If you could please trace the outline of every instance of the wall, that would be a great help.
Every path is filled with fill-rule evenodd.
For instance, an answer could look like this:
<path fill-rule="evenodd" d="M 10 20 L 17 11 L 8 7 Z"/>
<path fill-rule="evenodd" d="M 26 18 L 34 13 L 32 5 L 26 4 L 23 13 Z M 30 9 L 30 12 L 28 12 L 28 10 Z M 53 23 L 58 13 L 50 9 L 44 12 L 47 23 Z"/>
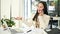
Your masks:
<path fill-rule="evenodd" d="M 24 17 L 24 0 L 1 0 L 1 20 L 4 16 L 9 19 L 11 17 L 18 17 L 19 16 Z M 20 21 L 16 20 L 15 19 L 16 25 L 17 28 L 21 26 L 21 25 Z"/>
<path fill-rule="evenodd" d="M 1 0 L 1 10 L 2 16 L 1 17 L 5 16 L 4 15 L 8 18 L 10 18 L 10 5 L 13 5 L 11 6 L 12 14 L 11 12 L 12 16 L 12 17 L 21 16 L 25 15 L 24 14 L 24 1 L 22 0 L 11 0 L 13 1 L 9 0 Z"/>
<path fill-rule="evenodd" d="M 0 1 L 0 20 L 1 18 L 1 0 Z"/>
<path fill-rule="evenodd" d="M 2 19 L 5 15 L 7 18 L 10 18 L 10 0 L 1 0 L 1 17 Z"/>

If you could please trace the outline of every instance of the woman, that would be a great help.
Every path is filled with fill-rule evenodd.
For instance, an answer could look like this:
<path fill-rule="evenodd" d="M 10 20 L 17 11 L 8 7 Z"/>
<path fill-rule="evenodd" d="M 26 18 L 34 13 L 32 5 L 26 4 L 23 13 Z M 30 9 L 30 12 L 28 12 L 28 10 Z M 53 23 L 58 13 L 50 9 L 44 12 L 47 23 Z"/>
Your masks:
<path fill-rule="evenodd" d="M 29 26 L 32 26 L 33 24 L 34 30 L 32 30 L 30 34 L 37 34 L 36 32 L 40 32 L 38 33 L 41 34 L 43 31 L 43 34 L 48 34 L 44 31 L 47 27 L 50 19 L 50 16 L 48 16 L 47 7 L 47 6 L 46 2 L 41 1 L 41 3 L 40 1 L 37 5 L 37 11 L 33 18 L 32 17 L 30 21 L 30 18 L 28 22 L 30 22 L 26 24 Z M 17 20 L 22 19 L 18 17 L 17 19 L 16 17 Z M 41 31 L 42 31 L 42 32 L 41 33 Z M 33 33 L 33 32 L 34 32 L 35 33 Z"/>
<path fill-rule="evenodd" d="M 45 29 L 49 22 L 50 18 L 50 16 L 48 16 L 47 7 L 47 6 L 46 2 L 42 2 L 42 1 L 38 3 L 37 7 L 37 11 L 34 17 L 33 16 L 33 21 L 37 22 L 36 23 L 36 29 L 37 27 L 40 28 Z"/>

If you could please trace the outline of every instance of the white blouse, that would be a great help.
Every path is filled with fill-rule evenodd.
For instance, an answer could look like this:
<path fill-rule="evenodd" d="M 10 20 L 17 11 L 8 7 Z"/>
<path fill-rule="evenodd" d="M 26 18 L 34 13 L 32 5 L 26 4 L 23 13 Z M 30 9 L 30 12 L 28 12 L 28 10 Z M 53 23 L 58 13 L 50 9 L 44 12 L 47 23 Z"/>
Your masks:
<path fill-rule="evenodd" d="M 45 15 L 41 16 L 38 16 L 38 18 L 41 30 L 42 29 L 46 29 L 49 23 L 50 17 L 51 16 Z"/>
<path fill-rule="evenodd" d="M 31 28 L 33 29 L 31 29 L 32 31 L 26 34 L 46 34 L 48 33 L 43 30 L 46 29 L 48 25 L 50 18 L 50 16 L 44 14 L 43 16 L 38 16 L 39 24 L 40 24 L 39 27 L 41 28 L 36 28 L 35 22 L 36 24 L 36 22 L 32 20 L 34 16 L 34 15 L 30 18 L 23 22 L 25 23 L 25 24 Z"/>
<path fill-rule="evenodd" d="M 46 29 L 48 25 L 50 18 L 51 17 L 45 14 L 42 16 L 38 16 L 39 23 L 40 25 L 40 29 Z M 36 27 L 35 28 L 36 25 L 35 24 L 36 22 L 32 20 L 33 18 L 32 19 L 33 15 L 32 17 L 28 19 L 25 23 L 26 25 L 30 27 L 33 26 L 35 29 Z"/>

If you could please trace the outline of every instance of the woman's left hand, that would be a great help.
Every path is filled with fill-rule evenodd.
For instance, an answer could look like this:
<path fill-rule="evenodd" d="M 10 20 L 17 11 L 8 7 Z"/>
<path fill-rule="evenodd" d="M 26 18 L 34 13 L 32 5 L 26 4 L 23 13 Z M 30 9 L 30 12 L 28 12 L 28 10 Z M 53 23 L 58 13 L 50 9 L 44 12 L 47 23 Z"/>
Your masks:
<path fill-rule="evenodd" d="M 17 17 L 14 19 L 18 20 L 22 20 L 22 17 Z"/>

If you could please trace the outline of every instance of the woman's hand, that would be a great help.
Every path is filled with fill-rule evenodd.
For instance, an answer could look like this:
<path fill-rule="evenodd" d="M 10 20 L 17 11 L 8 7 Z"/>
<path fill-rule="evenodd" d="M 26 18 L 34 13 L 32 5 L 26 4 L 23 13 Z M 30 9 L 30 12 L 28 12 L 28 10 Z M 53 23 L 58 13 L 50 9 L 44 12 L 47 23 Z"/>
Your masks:
<path fill-rule="evenodd" d="M 18 20 L 22 20 L 22 17 L 17 17 L 14 19 Z"/>
<path fill-rule="evenodd" d="M 38 14 L 41 16 L 42 16 L 45 14 L 43 13 Z"/>
<path fill-rule="evenodd" d="M 44 12 L 42 11 L 38 11 L 40 16 L 43 16 Z"/>

